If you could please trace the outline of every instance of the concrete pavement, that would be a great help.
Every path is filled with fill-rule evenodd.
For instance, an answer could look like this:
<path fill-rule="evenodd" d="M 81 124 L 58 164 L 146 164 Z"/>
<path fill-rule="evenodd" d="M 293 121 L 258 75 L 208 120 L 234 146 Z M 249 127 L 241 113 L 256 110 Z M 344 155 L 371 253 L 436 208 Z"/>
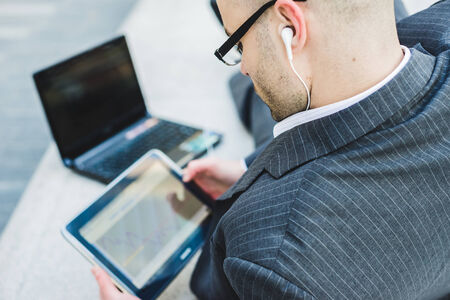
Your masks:
<path fill-rule="evenodd" d="M 137 0 L 98 0 L 94 1 L 82 0 L 48 0 L 44 1 L 24 0 L 5 0 L 0 2 L 0 171 L 0 235 L 50 141 L 51 137 L 41 105 L 35 90 L 31 75 L 35 71 L 106 39 L 113 35 Z"/>

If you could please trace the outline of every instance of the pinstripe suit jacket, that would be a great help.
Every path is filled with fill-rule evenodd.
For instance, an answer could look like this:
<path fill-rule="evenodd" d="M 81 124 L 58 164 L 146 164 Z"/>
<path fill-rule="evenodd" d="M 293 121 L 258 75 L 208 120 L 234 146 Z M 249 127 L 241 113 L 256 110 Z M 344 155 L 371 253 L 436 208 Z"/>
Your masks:
<path fill-rule="evenodd" d="M 192 278 L 191 287 L 199 298 L 222 299 L 246 298 L 267 299 L 279 298 L 314 299 L 433 299 L 450 293 L 450 50 L 444 51 L 436 57 L 429 54 L 419 45 L 412 52 L 411 59 L 400 73 L 380 90 L 358 103 L 338 113 L 298 126 L 274 139 L 252 164 L 242 178 L 217 201 L 210 240 L 206 243 Z"/>

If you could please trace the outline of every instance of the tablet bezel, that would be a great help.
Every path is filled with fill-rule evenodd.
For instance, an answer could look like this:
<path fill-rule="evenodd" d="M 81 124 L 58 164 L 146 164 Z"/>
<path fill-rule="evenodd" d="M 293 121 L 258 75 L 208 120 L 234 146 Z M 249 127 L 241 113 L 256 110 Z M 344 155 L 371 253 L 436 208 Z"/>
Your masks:
<path fill-rule="evenodd" d="M 151 299 L 155 298 L 159 295 L 184 267 L 190 259 L 203 244 L 208 232 L 211 215 L 209 215 L 189 237 L 148 280 L 151 284 L 147 284 L 140 289 L 134 285 L 130 279 L 113 263 L 84 238 L 80 233 L 80 229 L 112 201 L 115 197 L 104 197 L 114 192 L 114 188 L 121 192 L 123 190 L 121 182 L 133 169 L 145 159 L 152 158 L 160 160 L 171 172 L 173 176 L 182 182 L 186 189 L 188 190 L 208 207 L 212 208 L 213 204 L 213 200 L 208 196 L 197 186 L 193 182 L 185 183 L 182 180 L 181 169 L 165 155 L 160 150 L 152 150 L 143 156 L 127 169 L 116 179 L 107 186 L 105 191 L 92 203 L 78 214 L 61 230 L 63 235 L 69 243 L 73 245 L 76 249 L 92 263 L 96 264 L 105 269 L 119 288 L 129 293 L 144 299 Z"/>

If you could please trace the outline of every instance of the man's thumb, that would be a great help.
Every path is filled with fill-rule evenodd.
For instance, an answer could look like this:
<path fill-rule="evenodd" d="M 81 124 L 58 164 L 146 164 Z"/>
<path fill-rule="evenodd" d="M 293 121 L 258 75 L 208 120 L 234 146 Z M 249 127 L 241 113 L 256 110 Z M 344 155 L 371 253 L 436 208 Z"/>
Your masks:
<path fill-rule="evenodd" d="M 107 273 L 97 266 L 95 266 L 91 270 L 99 286 L 100 290 L 100 294 L 102 298 L 105 297 L 109 298 L 110 297 L 116 293 L 118 293 L 118 291 L 111 280 Z"/>

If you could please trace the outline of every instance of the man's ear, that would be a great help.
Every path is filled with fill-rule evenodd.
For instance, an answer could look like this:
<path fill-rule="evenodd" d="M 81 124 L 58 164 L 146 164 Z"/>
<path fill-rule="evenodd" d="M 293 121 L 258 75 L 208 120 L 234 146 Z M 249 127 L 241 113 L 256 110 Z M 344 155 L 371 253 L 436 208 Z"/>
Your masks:
<path fill-rule="evenodd" d="M 275 4 L 275 8 L 276 14 L 279 19 L 280 25 L 278 30 L 281 37 L 281 32 L 284 27 L 291 27 L 294 32 L 292 43 L 292 48 L 302 48 L 306 42 L 306 38 L 307 32 L 306 27 L 305 16 L 303 10 L 297 3 L 292 0 L 278 0 Z"/>

